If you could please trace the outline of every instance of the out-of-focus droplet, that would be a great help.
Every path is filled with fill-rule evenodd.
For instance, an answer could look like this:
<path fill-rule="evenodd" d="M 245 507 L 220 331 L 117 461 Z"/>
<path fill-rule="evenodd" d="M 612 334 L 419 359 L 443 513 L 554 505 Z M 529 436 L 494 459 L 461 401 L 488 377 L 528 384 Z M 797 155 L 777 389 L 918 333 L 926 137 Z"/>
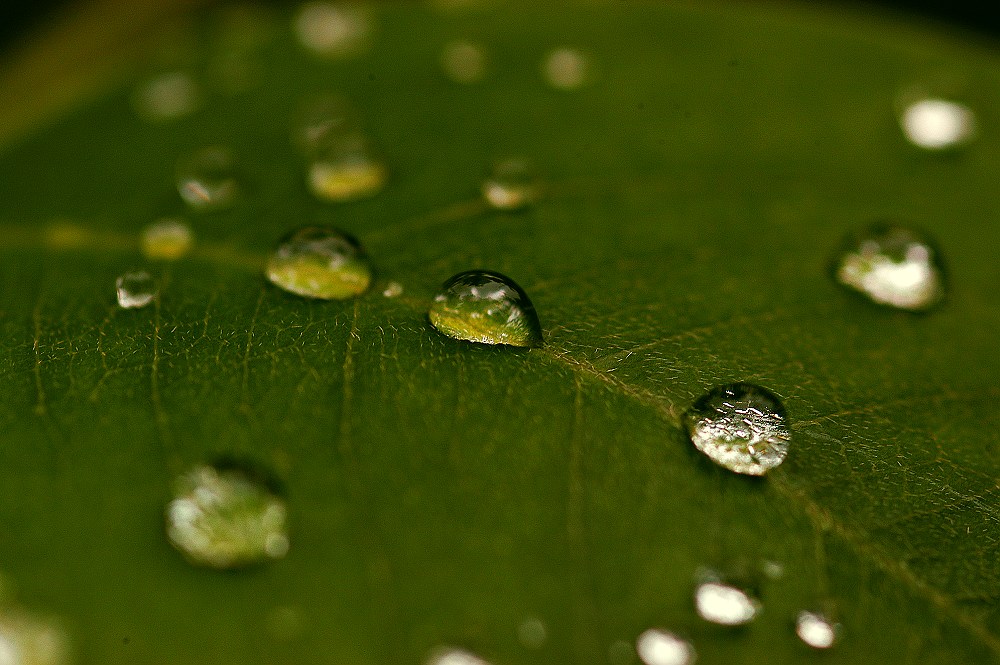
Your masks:
<path fill-rule="evenodd" d="M 453 647 L 440 647 L 432 651 L 425 662 L 425 665 L 489 665 L 489 663 L 483 659 L 469 651 Z"/>
<path fill-rule="evenodd" d="M 816 649 L 829 649 L 835 645 L 839 636 L 840 625 L 832 622 L 823 614 L 809 611 L 801 611 L 797 617 L 796 622 L 796 632 L 798 636 L 805 644 Z"/>
<path fill-rule="evenodd" d="M 441 65 L 447 77 L 456 83 L 467 84 L 479 82 L 484 78 L 487 64 L 485 51 L 481 45 L 472 42 L 461 40 L 457 40 L 447 43 L 444 47 L 441 54 Z"/>
<path fill-rule="evenodd" d="M 157 221 L 145 228 L 142 233 L 141 242 L 143 253 L 149 260 L 176 260 L 187 254 L 192 244 L 192 235 L 190 227 L 184 220 L 175 218 L 166 218 Z"/>
<path fill-rule="evenodd" d="M 368 9 L 360 4 L 344 2 L 332 2 L 314 1 L 303 4 L 296 13 L 294 19 L 294 29 L 300 43 L 308 50 L 318 56 L 326 58 L 339 58 L 355 55 L 365 50 L 370 41 L 373 28 L 373 19 Z"/>
<path fill-rule="evenodd" d="M 726 626 L 740 626 L 751 622 L 757 617 L 761 610 L 761 606 L 758 600 L 747 591 L 736 586 L 718 580 L 708 579 L 699 584 L 695 591 L 694 599 L 696 611 L 703 620 Z"/>
<path fill-rule="evenodd" d="M 531 301 L 521 288 L 509 278 L 496 272 L 475 270 L 461 273 L 446 281 L 431 306 L 429 313 L 429 321 L 439 332 L 455 339 L 493 345 L 499 344 L 523 347 L 536 347 L 541 345 L 543 340 L 541 326 Z"/>
<path fill-rule="evenodd" d="M 382 293 L 385 298 L 395 298 L 401 295 L 405 288 L 398 282 L 392 281 L 387 283 Z"/>
<path fill-rule="evenodd" d="M 283 290 L 304 297 L 330 300 L 351 298 L 359 295 L 368 289 L 372 278 L 371 262 L 355 238 L 328 227 L 309 226 L 294 231 L 280 241 L 268 260 L 266 267 L 266 275 L 268 280 Z"/>
<path fill-rule="evenodd" d="M 356 111 L 346 99 L 336 94 L 325 93 L 306 97 L 300 104 L 293 120 L 292 135 L 293 142 L 303 154 L 309 157 L 315 157 L 334 148 L 347 137 L 360 132 Z"/>
<path fill-rule="evenodd" d="M 230 150 L 221 146 L 211 146 L 196 151 L 178 160 L 176 171 L 176 182 L 178 191 L 182 199 L 194 210 L 207 212 L 225 209 L 232 206 L 238 198 L 240 188 L 235 173 L 235 165 L 233 156 Z"/>
<path fill-rule="evenodd" d="M 900 116 L 900 126 L 908 141 L 916 146 L 927 150 L 936 151 L 946 150 L 964 145 L 974 138 L 977 126 L 975 113 L 968 107 L 956 101 L 945 99 L 929 97 L 913 101 L 904 108 Z"/>
<path fill-rule="evenodd" d="M 540 192 L 540 185 L 536 174 L 530 163 L 526 160 L 521 158 L 508 158 L 496 162 L 487 178 L 483 181 L 482 192 L 484 200 L 494 208 L 502 210 L 515 210 L 523 208 L 533 203 L 538 199 Z"/>
<path fill-rule="evenodd" d="M 14 608 L 1 608 L 0 613 L 0 665 L 66 665 L 70 660 L 70 644 L 66 633 L 57 621 L 35 616 Z"/>
<path fill-rule="evenodd" d="M 116 281 L 116 294 L 118 306 L 124 309 L 136 309 L 144 307 L 153 302 L 157 294 L 155 281 L 149 272 L 140 270 L 127 272 L 119 276 Z"/>
<path fill-rule="evenodd" d="M 545 57 L 542 64 L 542 71 L 544 78 L 552 87 L 562 90 L 573 90 L 581 87 L 587 82 L 591 74 L 592 66 L 588 57 L 576 48 L 562 47 L 551 50 Z"/>
<path fill-rule="evenodd" d="M 696 654 L 692 645 L 671 632 L 655 628 L 644 631 L 638 638 L 636 642 L 636 652 L 641 660 L 646 665 L 692 665 L 696 660 Z"/>
<path fill-rule="evenodd" d="M 200 87 L 189 73 L 182 71 L 174 71 L 157 75 L 141 83 L 133 94 L 133 105 L 137 113 L 143 118 L 152 122 L 166 122 L 179 119 L 192 114 L 200 105 L 202 96 Z"/>
<path fill-rule="evenodd" d="M 547 627 L 543 621 L 536 617 L 526 617 L 517 628 L 517 633 L 518 639 L 521 645 L 529 649 L 538 649 L 545 645 L 548 635 Z"/>
<path fill-rule="evenodd" d="M 332 202 L 346 202 L 373 196 L 383 189 L 389 175 L 385 164 L 373 151 L 362 134 L 351 134 L 328 143 L 319 149 L 311 161 L 308 171 L 308 182 L 311 192 L 318 198 Z"/>

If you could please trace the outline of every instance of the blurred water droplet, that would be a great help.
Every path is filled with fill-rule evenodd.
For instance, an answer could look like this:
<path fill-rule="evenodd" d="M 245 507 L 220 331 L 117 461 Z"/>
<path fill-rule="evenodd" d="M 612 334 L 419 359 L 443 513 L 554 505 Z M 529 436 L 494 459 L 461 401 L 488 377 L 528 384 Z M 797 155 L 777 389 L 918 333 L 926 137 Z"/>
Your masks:
<path fill-rule="evenodd" d="M 359 53 L 367 48 L 374 23 L 368 9 L 357 4 L 342 2 L 307 2 L 300 7 L 294 18 L 294 29 L 300 43 L 308 50 L 316 55 L 326 58 L 338 58 L 351 56 Z"/>
<path fill-rule="evenodd" d="M 310 189 L 317 198 L 333 202 L 345 202 L 372 196 L 382 190 L 386 183 L 388 172 L 384 162 L 374 154 L 367 141 L 361 134 L 354 133 L 328 142 L 319 149 L 310 163 L 308 173 L 308 181 Z"/>
<path fill-rule="evenodd" d="M 181 197 L 192 209 L 200 211 L 213 211 L 228 208 L 235 202 L 239 194 L 239 184 L 235 175 L 234 160 L 230 150 L 221 146 L 211 146 L 196 151 L 178 160 L 176 171 L 176 182 L 178 191 Z"/>
<path fill-rule="evenodd" d="M 369 288 L 372 277 L 372 268 L 366 254 L 354 238 L 331 228 L 310 226 L 296 230 L 281 240 L 269 258 L 266 267 L 266 275 L 269 281 L 285 291 L 304 297 L 322 299 L 345 299 L 359 295 Z"/>
<path fill-rule="evenodd" d="M 293 120 L 292 137 L 295 144 L 304 155 L 314 157 L 359 131 L 357 113 L 348 101 L 339 95 L 331 94 L 322 94 L 308 97 L 301 102 Z"/>
<path fill-rule="evenodd" d="M 692 665 L 696 660 L 696 654 L 692 645 L 669 631 L 658 629 L 650 629 L 643 632 L 636 641 L 636 651 L 639 657 L 645 665 Z"/>
<path fill-rule="evenodd" d="M 758 600 L 747 591 L 736 586 L 725 583 L 716 579 L 707 579 L 696 586 L 694 598 L 695 607 L 698 614 L 701 618 L 712 623 L 728 626 L 737 626 L 746 624 L 754 620 L 761 611 L 761 606 Z"/>
<path fill-rule="evenodd" d="M 539 185 L 537 177 L 532 167 L 526 160 L 519 158 L 511 158 L 499 161 L 495 163 L 491 172 L 482 185 L 482 193 L 486 202 L 495 208 L 503 210 L 516 210 L 527 206 L 536 201 L 539 195 Z"/>
<path fill-rule="evenodd" d="M 912 229 L 889 223 L 879 223 L 848 239 L 835 267 L 835 277 L 841 284 L 861 293 L 876 303 L 910 311 L 923 311 L 939 303 L 944 295 L 944 279 L 937 252 L 931 242 L 920 233 Z"/>
<path fill-rule="evenodd" d="M 403 286 L 399 282 L 391 281 L 385 287 L 383 291 L 383 296 L 387 298 L 395 298 L 402 294 L 404 290 Z"/>
<path fill-rule="evenodd" d="M 839 634 L 839 625 L 832 622 L 823 614 L 806 611 L 801 611 L 797 617 L 796 622 L 796 632 L 800 639 L 807 645 L 817 649 L 828 649 L 836 644 Z"/>
<path fill-rule="evenodd" d="M 781 579 L 785 573 L 785 568 L 780 562 L 773 560 L 766 560 L 762 562 L 761 568 L 764 574 L 768 579 L 775 580 Z"/>
<path fill-rule="evenodd" d="M 900 125 L 907 139 L 916 146 L 928 150 L 944 150 L 968 143 L 974 137 L 976 130 L 976 119 L 973 111 L 959 102 L 937 98 L 925 98 L 914 101 L 906 106 L 900 117 Z"/>
<path fill-rule="evenodd" d="M 63 665 L 70 660 L 69 639 L 59 623 L 54 620 L 33 616 L 16 609 L 6 608 L 0 611 L 0 665 Z"/>
<path fill-rule="evenodd" d="M 456 40 L 445 45 L 442 51 L 440 61 L 443 69 L 448 78 L 457 83 L 464 84 L 470 84 L 480 81 L 484 78 L 486 69 L 486 56 L 483 47 L 478 44 L 462 40 Z"/>
<path fill-rule="evenodd" d="M 157 221 L 145 228 L 142 234 L 141 243 L 144 255 L 151 260 L 175 260 L 181 258 L 189 251 L 192 244 L 192 234 L 190 228 L 183 220 L 174 218 L 166 218 Z"/>
<path fill-rule="evenodd" d="M 441 647 L 432 651 L 425 662 L 428 665 L 489 665 L 488 662 L 476 655 L 466 650 L 453 647 Z"/>
<path fill-rule="evenodd" d="M 130 271 L 119 276 L 116 281 L 116 294 L 118 305 L 125 309 L 137 309 L 149 305 L 156 298 L 157 290 L 153 277 L 147 271 Z"/>
<path fill-rule="evenodd" d="M 520 644 L 526 648 L 531 649 L 538 649 L 545 645 L 548 636 L 546 624 L 540 619 L 536 617 L 526 617 L 519 625 L 517 629 L 517 634 Z"/>
<path fill-rule="evenodd" d="M 165 122 L 180 119 L 193 113 L 201 103 L 201 89 L 189 73 L 181 71 L 174 71 L 158 75 L 140 84 L 133 94 L 133 105 L 137 113 L 146 120 L 154 122 Z"/>
<path fill-rule="evenodd" d="M 786 457 L 791 436 L 783 405 L 778 397 L 762 387 L 745 383 L 736 383 L 715 388 L 697 400 L 684 416 L 684 422 L 691 440 L 695 447 L 717 464 L 731 471 L 742 474 L 760 476 L 782 463 Z"/>
<path fill-rule="evenodd" d="M 168 505 L 166 511 L 167 534 L 171 543 L 191 564 L 219 569 L 230 569 L 282 558 L 287 553 L 289 545 L 286 521 L 286 504 L 271 488 L 260 472 L 231 464 L 199 466 L 178 478 L 175 484 L 175 497 Z"/>
<path fill-rule="evenodd" d="M 501 344 L 523 347 L 541 346 L 543 340 L 540 323 L 532 303 L 520 287 L 510 279 L 498 273 L 487 271 L 472 270 L 455 275 L 443 284 L 442 291 L 435 298 L 429 312 L 430 322 L 439 332 L 457 339 L 486 344 Z"/>
<path fill-rule="evenodd" d="M 575 48 L 562 47 L 551 50 L 545 57 L 542 66 L 542 72 L 545 79 L 552 87 L 563 90 L 571 90 L 579 88 L 586 83 L 590 75 L 591 65 L 588 57 Z"/>

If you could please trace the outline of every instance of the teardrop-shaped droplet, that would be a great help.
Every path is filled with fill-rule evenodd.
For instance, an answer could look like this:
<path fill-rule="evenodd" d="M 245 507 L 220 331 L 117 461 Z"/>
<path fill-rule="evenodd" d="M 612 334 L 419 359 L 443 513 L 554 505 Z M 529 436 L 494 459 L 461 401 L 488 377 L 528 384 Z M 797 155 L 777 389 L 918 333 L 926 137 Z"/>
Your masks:
<path fill-rule="evenodd" d="M 838 641 L 840 626 L 827 618 L 824 614 L 802 610 L 796 618 L 796 634 L 806 644 L 816 649 L 827 649 L 833 647 Z"/>
<path fill-rule="evenodd" d="M 116 281 L 116 294 L 118 305 L 125 309 L 136 309 L 144 307 L 152 303 L 157 294 L 156 284 L 151 274 L 145 271 L 130 271 L 119 276 Z"/>
<path fill-rule="evenodd" d="M 491 172 L 482 185 L 482 194 L 487 203 L 496 209 L 505 210 L 515 210 L 528 206 L 538 198 L 540 187 L 534 170 L 526 160 L 519 158 L 511 158 L 496 162 Z"/>
<path fill-rule="evenodd" d="M 235 174 L 234 159 L 229 149 L 221 146 L 211 146 L 194 152 L 180 159 L 177 164 L 176 175 L 178 192 L 183 200 L 193 209 L 199 211 L 213 211 L 225 209 L 233 205 L 239 196 L 239 183 Z"/>
<path fill-rule="evenodd" d="M 171 543 L 192 564 L 220 569 L 230 569 L 282 558 L 288 550 L 289 542 L 287 530 L 285 501 L 277 495 L 266 478 L 258 471 L 232 464 L 199 466 L 178 478 L 175 485 L 175 496 L 166 509 L 167 534 Z"/>
<path fill-rule="evenodd" d="M 695 447 L 717 464 L 731 471 L 742 474 L 760 476 L 782 463 L 786 457 L 791 436 L 783 405 L 778 397 L 762 387 L 746 383 L 737 383 L 716 388 L 697 400 L 684 416 L 684 422 L 691 440 Z"/>
<path fill-rule="evenodd" d="M 152 260 L 175 260 L 184 256 L 190 249 L 192 242 L 192 234 L 189 226 L 182 219 L 166 218 L 155 222 L 144 229 L 141 238 L 142 249 L 145 256 Z"/>
<path fill-rule="evenodd" d="M 687 641 L 668 631 L 653 628 L 645 631 L 637 638 L 635 650 L 642 662 L 646 665 L 692 665 L 696 660 L 696 654 L 692 645 Z"/>
<path fill-rule="evenodd" d="M 328 227 L 311 226 L 296 230 L 281 240 L 268 259 L 266 273 L 267 279 L 283 290 L 303 297 L 332 300 L 346 299 L 359 295 L 369 288 L 372 278 L 372 269 L 369 259 L 357 241 L 353 237 Z"/>
<path fill-rule="evenodd" d="M 533 305 L 521 288 L 509 278 L 496 272 L 473 270 L 456 275 L 444 283 L 442 290 L 435 298 L 429 312 L 430 323 L 441 333 L 457 339 L 486 344 L 500 344 L 522 347 L 539 347 L 543 342 L 541 326 Z"/>
<path fill-rule="evenodd" d="M 891 223 L 879 223 L 848 240 L 835 265 L 835 277 L 843 285 L 863 294 L 876 303 L 908 311 L 923 311 L 931 308 L 941 301 L 945 292 L 943 271 L 938 253 L 933 244 L 918 231 Z"/>
<path fill-rule="evenodd" d="M 64 665 L 70 661 L 69 640 L 64 630 L 57 621 L 32 615 L 15 608 L 5 608 L 0 611 L 0 665 Z"/>
<path fill-rule="evenodd" d="M 720 625 L 729 626 L 738 626 L 747 624 L 754 620 L 762 609 L 759 601 L 749 592 L 739 587 L 716 580 L 705 580 L 697 586 L 694 597 L 695 607 L 699 616 L 706 621 Z"/>
<path fill-rule="evenodd" d="M 373 151 L 364 136 L 357 132 L 332 139 L 324 143 L 313 156 L 308 167 L 308 182 L 310 190 L 318 199 L 334 202 L 345 202 L 370 197 L 382 190 L 388 178 L 388 171 L 383 161 Z"/>

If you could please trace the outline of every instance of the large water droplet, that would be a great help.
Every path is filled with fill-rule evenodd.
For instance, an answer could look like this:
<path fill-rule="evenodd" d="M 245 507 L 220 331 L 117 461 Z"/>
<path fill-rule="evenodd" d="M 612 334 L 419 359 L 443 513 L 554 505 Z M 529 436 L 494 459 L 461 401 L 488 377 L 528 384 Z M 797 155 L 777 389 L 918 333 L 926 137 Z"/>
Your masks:
<path fill-rule="evenodd" d="M 796 622 L 796 632 L 800 639 L 807 645 L 817 649 L 828 649 L 836 644 L 839 634 L 839 625 L 831 622 L 824 614 L 806 611 L 801 611 L 797 617 Z"/>
<path fill-rule="evenodd" d="M 388 177 L 388 171 L 383 161 L 373 151 L 364 136 L 358 133 L 351 133 L 343 136 L 332 138 L 319 147 L 313 156 L 308 169 L 308 182 L 310 190 L 317 198 L 333 202 L 345 202 L 370 197 L 382 190 Z"/>
<path fill-rule="evenodd" d="M 147 306 L 156 298 L 157 292 L 155 281 L 150 273 L 145 271 L 130 271 L 119 276 L 116 281 L 116 294 L 118 305 L 125 309 L 137 309 Z"/>
<path fill-rule="evenodd" d="M 716 388 L 697 400 L 683 418 L 693 445 L 714 462 L 731 471 L 742 474 L 759 476 L 782 463 L 786 457 L 791 436 L 784 409 L 778 397 L 766 389 L 752 384 L 738 383 Z"/>
<path fill-rule="evenodd" d="M 968 142 L 974 137 L 976 130 L 976 119 L 972 110 L 958 102 L 939 98 L 928 97 L 911 102 L 903 110 L 900 117 L 900 125 L 907 139 L 914 145 L 927 150 L 944 150 L 960 146 Z"/>
<path fill-rule="evenodd" d="M 940 302 L 944 295 L 944 279 L 937 252 L 931 242 L 916 230 L 888 223 L 881 223 L 872 226 L 862 233 L 849 239 L 835 266 L 835 276 L 840 283 L 865 295 L 874 302 L 904 310 L 919 311 L 928 309 Z"/>
<path fill-rule="evenodd" d="M 299 41 L 306 49 L 319 56 L 326 58 L 336 58 L 352 56 L 364 50 L 368 44 L 372 30 L 372 19 L 367 9 L 355 3 L 314 1 L 303 4 L 296 13 L 293 26 Z"/>
<path fill-rule="evenodd" d="M 175 497 L 168 505 L 166 511 L 167 534 L 170 541 L 191 564 L 220 569 L 230 569 L 281 558 L 287 553 L 289 543 L 286 521 L 286 504 L 271 488 L 268 481 L 258 472 L 242 466 L 224 464 L 200 466 L 179 477 L 176 482 Z"/>
<path fill-rule="evenodd" d="M 697 586 L 694 597 L 696 611 L 702 619 L 719 625 L 732 626 L 744 625 L 754 620 L 761 611 L 761 605 L 748 591 L 718 580 L 707 580 Z"/>
<path fill-rule="evenodd" d="M 518 158 L 511 158 L 496 162 L 490 174 L 484 181 L 482 187 L 482 193 L 484 198 L 492 207 L 503 210 L 514 210 L 522 208 L 532 203 L 539 197 L 539 184 L 535 173 L 531 166 L 526 160 Z"/>
<path fill-rule="evenodd" d="M 523 347 L 541 346 L 543 340 L 541 326 L 531 301 L 519 286 L 510 279 L 496 272 L 474 270 L 457 274 L 444 283 L 442 290 L 435 298 L 429 312 L 430 323 L 441 333 L 457 339 L 488 344 L 500 344 Z"/>
<path fill-rule="evenodd" d="M 192 234 L 189 226 L 181 219 L 166 218 L 157 221 L 145 228 L 142 234 L 141 242 L 144 255 L 150 260 L 175 260 L 184 256 L 190 249 L 192 242 Z"/>
<path fill-rule="evenodd" d="M 591 64 L 588 57 L 576 49 L 567 47 L 555 48 L 547 54 L 542 65 L 542 72 L 545 79 L 552 87 L 563 90 L 571 90 L 579 88 L 586 83 L 590 75 Z"/>
<path fill-rule="evenodd" d="M 645 665 L 692 665 L 696 660 L 696 654 L 693 645 L 670 632 L 658 629 L 651 629 L 644 631 L 636 640 L 636 651 L 639 657 Z"/>
<path fill-rule="evenodd" d="M 176 184 L 181 198 L 193 209 L 200 211 L 211 211 L 229 208 L 236 200 L 239 193 L 239 184 L 235 174 L 233 156 L 229 149 L 221 146 L 211 146 L 197 151 L 178 160 L 176 171 Z"/>
<path fill-rule="evenodd" d="M 133 104 L 137 113 L 144 118 L 153 122 L 165 122 L 182 118 L 197 110 L 201 100 L 200 88 L 189 73 L 181 71 L 174 71 L 158 75 L 146 81 L 137 88 L 133 96 Z"/>
<path fill-rule="evenodd" d="M 454 82 L 464 84 L 470 84 L 482 80 L 485 74 L 486 66 L 486 57 L 482 46 L 468 41 L 453 41 L 444 46 L 441 56 L 441 65 L 446 75 Z"/>
<path fill-rule="evenodd" d="M 269 258 L 266 267 L 266 275 L 269 281 L 284 290 L 300 296 L 321 299 L 345 299 L 359 295 L 369 287 L 372 277 L 372 268 L 366 254 L 354 238 L 328 227 L 311 226 L 298 229 L 281 240 Z"/>
<path fill-rule="evenodd" d="M 466 650 L 453 647 L 442 647 L 432 651 L 426 661 L 426 665 L 489 665 L 488 662 L 476 655 Z"/>
<path fill-rule="evenodd" d="M 0 665 L 62 665 L 69 662 L 69 641 L 64 631 L 57 622 L 27 614 L 17 609 L 4 608 L 0 613 Z"/>

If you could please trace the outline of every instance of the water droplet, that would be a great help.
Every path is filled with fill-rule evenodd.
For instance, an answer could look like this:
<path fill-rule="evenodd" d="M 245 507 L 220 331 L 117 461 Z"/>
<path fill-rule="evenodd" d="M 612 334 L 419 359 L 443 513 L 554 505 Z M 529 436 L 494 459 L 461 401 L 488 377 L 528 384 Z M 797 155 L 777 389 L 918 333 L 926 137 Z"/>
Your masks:
<path fill-rule="evenodd" d="M 796 632 L 800 639 L 807 645 L 817 649 L 828 649 L 836 644 L 839 634 L 840 626 L 832 622 L 823 614 L 806 611 L 801 611 L 796 620 Z"/>
<path fill-rule="evenodd" d="M 534 171 L 531 166 L 526 160 L 518 158 L 511 158 L 496 162 L 490 174 L 484 181 L 482 187 L 482 194 L 487 203 L 495 208 L 503 210 L 514 210 L 522 208 L 534 202 L 539 197 L 539 184 Z"/>
<path fill-rule="evenodd" d="M 14 609 L 4 609 L 0 614 L 0 665 L 62 665 L 69 662 L 69 639 L 57 621 L 33 616 Z"/>
<path fill-rule="evenodd" d="M 136 309 L 144 307 L 151 303 L 156 298 L 157 290 L 153 277 L 147 271 L 130 271 L 119 276 L 116 281 L 116 293 L 118 305 L 125 309 Z"/>
<path fill-rule="evenodd" d="M 900 309 L 912 311 L 923 311 L 939 303 L 944 295 L 944 281 L 936 250 L 931 242 L 916 230 L 888 223 L 880 223 L 849 239 L 835 266 L 835 276 L 840 283 L 865 295 L 874 302 Z"/>
<path fill-rule="evenodd" d="M 543 61 L 542 71 L 545 79 L 552 87 L 563 90 L 572 90 L 580 87 L 587 82 L 591 69 L 589 58 L 577 49 L 563 47 L 554 49 L 547 54 Z"/>
<path fill-rule="evenodd" d="M 303 297 L 323 299 L 345 299 L 360 295 L 368 288 L 372 278 L 372 268 L 366 254 L 354 238 L 328 227 L 309 226 L 296 230 L 281 240 L 267 261 L 266 272 L 267 279 L 283 290 Z"/>
<path fill-rule="evenodd" d="M 696 610 L 701 618 L 712 623 L 728 626 L 735 626 L 744 625 L 754 620 L 761 611 L 761 604 L 745 590 L 718 580 L 709 579 L 700 583 L 696 589 L 694 599 Z"/>
<path fill-rule="evenodd" d="M 200 466 L 179 477 L 176 482 L 175 497 L 168 505 L 166 511 L 167 534 L 171 543 L 191 564 L 219 569 L 230 569 L 281 558 L 287 553 L 289 543 L 286 522 L 286 504 L 271 488 L 261 473 L 242 466 L 227 464 Z"/>
<path fill-rule="evenodd" d="M 479 82 L 484 78 L 486 67 L 486 56 L 483 48 L 478 44 L 466 41 L 459 40 L 450 42 L 444 46 L 441 56 L 441 65 L 449 79 L 457 83 L 468 84 Z"/>
<path fill-rule="evenodd" d="M 404 290 L 403 286 L 399 282 L 391 281 L 386 286 L 382 293 L 385 298 L 394 298 L 400 296 Z"/>
<path fill-rule="evenodd" d="M 236 200 L 239 193 L 239 184 L 235 175 L 233 155 L 227 148 L 220 146 L 211 146 L 197 151 L 179 160 L 176 171 L 177 188 L 181 197 L 192 209 L 200 211 L 211 211 L 229 208 Z"/>
<path fill-rule="evenodd" d="M 363 7 L 353 3 L 307 2 L 300 7 L 294 18 L 294 29 L 300 43 L 308 50 L 316 55 L 326 58 L 338 58 L 351 56 L 359 53 L 367 47 L 372 29 L 372 20 L 368 11 Z"/>
<path fill-rule="evenodd" d="M 426 665 L 490 665 L 487 661 L 468 651 L 452 647 L 442 647 L 432 651 L 426 661 Z"/>
<path fill-rule="evenodd" d="M 761 567 L 762 571 L 767 578 L 773 580 L 781 579 L 785 574 L 785 568 L 783 564 L 774 560 L 766 560 L 762 562 Z"/>
<path fill-rule="evenodd" d="M 358 132 L 359 126 L 356 111 L 348 101 L 339 95 L 331 94 L 321 94 L 304 99 L 300 104 L 295 116 L 292 135 L 293 141 L 303 154 L 314 157 L 325 151 L 328 146 L 334 146 L 345 137 Z"/>
<path fill-rule="evenodd" d="M 692 665 L 696 659 L 696 652 L 691 644 L 670 632 L 658 629 L 649 629 L 642 633 L 636 641 L 636 651 L 639 657 L 645 665 Z"/>
<path fill-rule="evenodd" d="M 536 617 L 526 617 L 517 628 L 517 633 L 518 639 L 522 646 L 529 649 L 538 649 L 542 647 L 547 640 L 547 628 L 544 622 L 540 619 Z"/>
<path fill-rule="evenodd" d="M 429 312 L 430 323 L 440 332 L 457 339 L 488 344 L 501 344 L 523 347 L 541 346 L 543 340 L 540 323 L 531 301 L 519 286 L 507 277 L 495 272 L 472 270 L 455 275 L 443 284 L 441 293 L 436 296 Z"/>
<path fill-rule="evenodd" d="M 333 202 L 345 202 L 373 196 L 383 189 L 389 174 L 383 161 L 375 155 L 362 134 L 354 133 L 327 142 L 317 151 L 310 163 L 308 173 L 308 181 L 310 189 L 317 198 Z"/>
<path fill-rule="evenodd" d="M 944 150 L 960 146 L 969 142 L 974 137 L 976 130 L 976 118 L 972 110 L 958 102 L 939 98 L 928 97 L 914 101 L 906 106 L 900 117 L 900 125 L 907 139 L 916 146 L 928 150 Z"/>
<path fill-rule="evenodd" d="M 784 409 L 778 397 L 766 389 L 752 384 L 736 383 L 715 388 L 697 400 L 683 418 L 693 445 L 714 462 L 731 471 L 742 474 L 760 476 L 782 463 L 786 457 L 791 436 Z"/>
<path fill-rule="evenodd" d="M 182 71 L 174 71 L 155 76 L 140 85 L 133 94 L 133 105 L 139 115 L 152 122 L 165 122 L 180 119 L 194 112 L 201 103 L 201 90 L 190 74 Z"/>
<path fill-rule="evenodd" d="M 192 244 L 192 234 L 189 226 L 182 219 L 166 218 L 155 222 L 144 229 L 141 240 L 142 250 L 145 256 L 151 260 L 175 260 L 184 256 L 189 250 Z"/>

